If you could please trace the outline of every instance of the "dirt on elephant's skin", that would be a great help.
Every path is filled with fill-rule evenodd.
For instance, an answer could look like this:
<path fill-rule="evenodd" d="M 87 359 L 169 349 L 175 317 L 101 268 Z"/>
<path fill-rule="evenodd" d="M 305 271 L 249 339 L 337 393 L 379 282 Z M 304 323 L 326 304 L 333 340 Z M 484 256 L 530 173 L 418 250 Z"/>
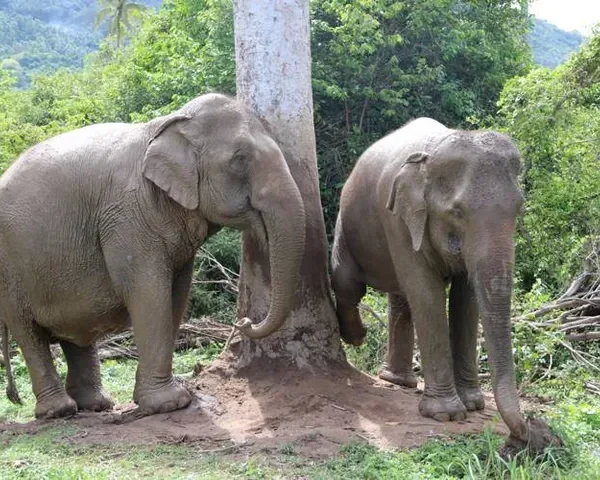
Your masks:
<path fill-rule="evenodd" d="M 268 365 L 231 375 L 226 362 L 218 360 L 197 377 L 188 381 L 188 386 L 195 394 L 191 406 L 179 411 L 138 418 L 132 404 L 118 405 L 112 413 L 80 414 L 71 419 L 51 422 L 34 421 L 27 424 L 0 425 L 0 430 L 32 432 L 58 422 L 66 422 L 80 427 L 68 441 L 79 443 L 173 444 L 177 443 L 194 444 L 205 452 L 224 453 L 267 451 L 291 444 L 297 453 L 313 458 L 329 457 L 338 453 L 341 445 L 355 441 L 365 441 L 385 449 L 409 448 L 420 445 L 433 438 L 449 437 L 456 434 L 481 432 L 487 424 L 500 433 L 508 434 L 507 428 L 498 418 L 491 394 L 486 394 L 486 409 L 480 412 L 470 412 L 466 421 L 443 423 L 419 416 L 418 407 L 421 392 L 398 387 L 348 368 L 338 368 L 328 372 L 316 372 L 269 369 Z"/>

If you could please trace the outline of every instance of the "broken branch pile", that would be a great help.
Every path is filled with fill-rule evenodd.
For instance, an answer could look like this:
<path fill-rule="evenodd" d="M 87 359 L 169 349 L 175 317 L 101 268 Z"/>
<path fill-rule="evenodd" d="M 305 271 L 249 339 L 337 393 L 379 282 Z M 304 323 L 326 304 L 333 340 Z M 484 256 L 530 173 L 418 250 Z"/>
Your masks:
<path fill-rule="evenodd" d="M 584 344 L 600 340 L 600 238 L 595 243 L 591 253 L 586 259 L 583 273 L 576 277 L 564 293 L 557 299 L 536 310 L 514 318 L 514 322 L 526 322 L 535 329 L 543 331 L 558 331 L 564 334 L 564 340 L 560 340 L 560 345 L 566 349 L 577 362 L 586 367 L 596 371 L 600 371 L 600 359 L 595 355 L 590 353 L 598 350 L 585 348 Z M 598 386 L 593 387 L 600 390 Z"/>
<path fill-rule="evenodd" d="M 586 259 L 584 272 L 575 279 L 564 293 L 558 299 L 543 306 L 537 310 L 515 318 L 514 321 L 526 321 L 531 322 L 540 327 L 554 327 L 565 334 L 565 338 L 571 342 L 586 342 L 600 340 L 600 242 Z"/>
<path fill-rule="evenodd" d="M 203 346 L 213 342 L 225 342 L 231 333 L 232 326 L 216 322 L 206 318 L 192 319 L 187 323 L 181 325 L 175 349 L 178 351 L 200 346 Z M 129 329 L 128 331 L 108 337 L 98 343 L 98 348 L 99 358 L 102 360 L 122 358 L 138 358 L 137 349 L 134 344 L 133 332 Z"/>

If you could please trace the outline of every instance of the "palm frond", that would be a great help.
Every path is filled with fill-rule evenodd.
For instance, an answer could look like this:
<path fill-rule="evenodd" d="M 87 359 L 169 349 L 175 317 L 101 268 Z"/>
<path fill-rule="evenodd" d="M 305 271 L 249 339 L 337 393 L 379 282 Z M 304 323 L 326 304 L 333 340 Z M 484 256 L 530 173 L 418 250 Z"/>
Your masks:
<path fill-rule="evenodd" d="M 105 7 L 97 12 L 94 22 L 94 30 L 97 30 L 99 26 L 103 24 L 112 14 L 113 9 L 110 7 Z"/>

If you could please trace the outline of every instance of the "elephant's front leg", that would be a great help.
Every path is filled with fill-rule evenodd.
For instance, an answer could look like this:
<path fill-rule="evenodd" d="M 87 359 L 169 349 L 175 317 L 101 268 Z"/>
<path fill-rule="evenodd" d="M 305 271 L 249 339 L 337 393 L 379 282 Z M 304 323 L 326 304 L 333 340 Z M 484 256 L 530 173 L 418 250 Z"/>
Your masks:
<path fill-rule="evenodd" d="M 404 298 L 397 295 L 388 294 L 388 343 L 386 357 L 378 376 L 382 379 L 398 385 L 414 388 L 417 386 L 417 380 L 413 372 L 412 364 L 414 345 L 414 326 L 412 321 L 410 309 L 407 302 Z"/>
<path fill-rule="evenodd" d="M 455 420 L 462 420 L 466 418 L 466 409 L 459 397 L 455 387 L 449 336 L 448 322 L 446 312 L 446 296 L 444 283 L 436 272 L 432 272 L 425 265 L 413 265 L 409 267 L 405 266 L 397 272 L 399 280 L 402 279 L 415 326 L 420 349 L 425 385 L 423 397 L 419 405 L 421 415 L 442 421 Z M 410 277 L 401 276 L 402 272 L 410 272 Z"/>
<path fill-rule="evenodd" d="M 453 362 L 455 383 L 459 396 L 466 407 L 470 411 L 483 409 L 485 404 L 478 380 L 477 343 L 478 319 L 478 310 L 474 293 L 466 275 L 461 275 L 453 278 L 450 292 L 449 307 L 449 316 L 450 334 Z"/>
<path fill-rule="evenodd" d="M 139 354 L 139 361 L 134 392 L 134 400 L 145 414 L 173 411 L 187 406 L 191 401 L 191 397 L 187 390 L 172 378 L 172 357 L 180 318 L 175 319 L 172 298 L 174 285 L 172 275 L 159 268 L 151 268 L 136 277 L 137 280 L 131 288 L 127 303 L 133 326 L 135 339 Z"/>
<path fill-rule="evenodd" d="M 70 397 L 74 399 L 79 410 L 100 411 L 108 410 L 112 409 L 114 403 L 108 395 L 102 388 L 101 382 L 100 367 L 97 351 L 95 345 L 81 347 L 65 341 L 61 341 L 60 343 L 66 358 L 68 366 L 68 372 L 66 382 L 66 390 Z"/>

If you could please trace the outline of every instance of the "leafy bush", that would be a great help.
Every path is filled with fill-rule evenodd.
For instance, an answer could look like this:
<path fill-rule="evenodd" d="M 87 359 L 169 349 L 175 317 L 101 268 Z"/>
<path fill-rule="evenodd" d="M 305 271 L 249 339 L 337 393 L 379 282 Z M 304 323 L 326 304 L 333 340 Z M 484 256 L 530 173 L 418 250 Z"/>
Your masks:
<path fill-rule="evenodd" d="M 237 298 L 232 285 L 213 282 L 224 282 L 229 274 L 231 282 L 236 282 L 236 275 L 239 270 L 241 259 L 241 235 L 239 231 L 228 229 L 224 229 L 208 240 L 198 254 L 195 260 L 193 283 L 190 293 L 188 315 L 195 318 L 207 315 L 225 323 L 234 323 Z M 224 268 L 232 272 L 225 275 L 220 269 Z"/>
<path fill-rule="evenodd" d="M 387 326 L 387 296 L 369 288 L 366 296 L 362 299 L 362 303 L 368 307 L 368 311 L 363 309 L 360 313 L 364 323 L 368 330 L 364 344 L 358 347 L 345 345 L 345 350 L 347 358 L 354 366 L 362 371 L 372 374 L 376 374 L 381 366 L 386 354 L 388 333 Z"/>
<path fill-rule="evenodd" d="M 521 149 L 525 163 L 522 181 L 526 197 L 526 203 L 517 241 L 516 273 L 519 287 L 528 292 L 537 281 L 552 293 L 556 293 L 565 286 L 582 267 L 584 258 L 592 242 L 600 233 L 600 164 L 597 157 L 600 144 L 600 83 L 597 76 L 600 71 L 600 35 L 596 34 L 589 43 L 566 63 L 555 70 L 537 69 L 524 77 L 516 78 L 508 82 L 501 96 L 498 125 L 514 137 Z"/>

